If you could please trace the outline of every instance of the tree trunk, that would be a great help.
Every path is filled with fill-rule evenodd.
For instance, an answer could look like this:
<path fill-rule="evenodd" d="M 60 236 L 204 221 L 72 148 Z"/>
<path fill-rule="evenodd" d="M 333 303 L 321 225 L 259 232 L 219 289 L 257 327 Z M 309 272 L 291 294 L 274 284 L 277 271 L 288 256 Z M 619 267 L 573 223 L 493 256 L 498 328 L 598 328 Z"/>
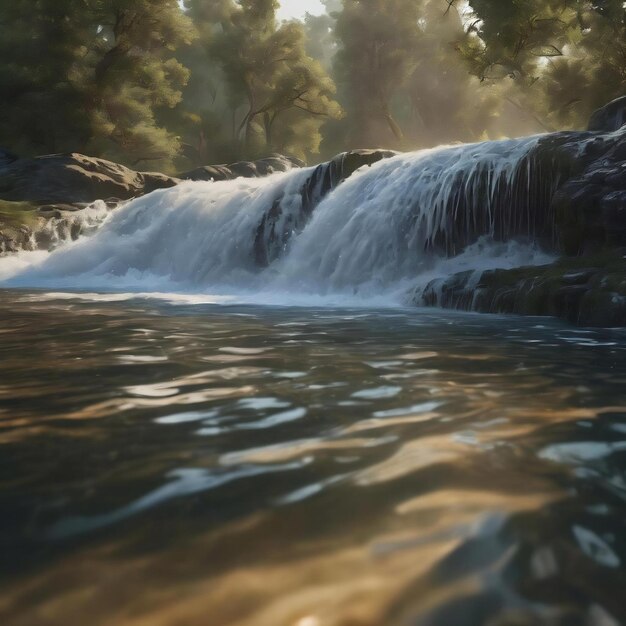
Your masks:
<path fill-rule="evenodd" d="M 252 114 L 254 115 L 249 115 L 247 121 L 245 131 L 245 145 L 246 149 L 250 147 L 251 142 L 252 132 L 252 123 L 257 114 Z"/>
<path fill-rule="evenodd" d="M 400 143 L 404 143 L 404 136 L 402 130 L 391 114 L 387 102 L 382 102 L 381 104 L 383 115 L 391 131 L 396 139 Z"/>
<path fill-rule="evenodd" d="M 124 56 L 127 52 L 124 46 L 119 44 L 108 50 L 96 65 L 95 70 L 95 81 L 99 89 L 102 85 L 110 68 L 115 64 L 117 60 Z"/>
<path fill-rule="evenodd" d="M 264 117 L 264 124 L 266 144 L 267 148 L 273 148 L 273 125 L 277 116 L 277 112 L 271 115 L 267 112 L 265 112 Z"/>
<path fill-rule="evenodd" d="M 254 92 L 249 82 L 247 80 L 245 85 L 249 106 L 248 113 L 246 114 L 239 127 L 237 135 L 240 137 L 243 131 L 243 137 L 244 145 L 247 149 L 250 143 L 251 133 L 251 125 L 257 114 L 255 109 L 256 105 L 256 100 Z"/>

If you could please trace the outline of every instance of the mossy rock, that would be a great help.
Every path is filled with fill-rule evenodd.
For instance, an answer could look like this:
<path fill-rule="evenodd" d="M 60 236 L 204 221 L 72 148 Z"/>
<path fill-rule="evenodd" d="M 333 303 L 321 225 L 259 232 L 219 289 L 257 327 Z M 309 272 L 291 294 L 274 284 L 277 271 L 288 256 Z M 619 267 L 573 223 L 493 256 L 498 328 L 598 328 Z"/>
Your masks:
<path fill-rule="evenodd" d="M 0 229 L 8 227 L 13 228 L 19 228 L 23 226 L 31 228 L 39 222 L 40 217 L 37 212 L 38 206 L 29 202 L 13 202 L 0 199 Z"/>
<path fill-rule="evenodd" d="M 508 270 L 491 270 L 484 272 L 476 284 L 472 279 L 472 272 L 466 272 L 432 282 L 422 295 L 420 304 L 489 313 L 501 313 L 557 317 L 578 325 L 617 327 L 626 325 L 626 260 L 623 249 L 602 252 L 592 256 L 563 258 L 550 265 L 522 267 Z"/>
<path fill-rule="evenodd" d="M 27 202 L 12 202 L 0 199 L 0 255 L 19 251 L 32 249 L 39 246 L 33 243 L 36 234 L 44 220 L 39 213 L 37 205 Z"/>

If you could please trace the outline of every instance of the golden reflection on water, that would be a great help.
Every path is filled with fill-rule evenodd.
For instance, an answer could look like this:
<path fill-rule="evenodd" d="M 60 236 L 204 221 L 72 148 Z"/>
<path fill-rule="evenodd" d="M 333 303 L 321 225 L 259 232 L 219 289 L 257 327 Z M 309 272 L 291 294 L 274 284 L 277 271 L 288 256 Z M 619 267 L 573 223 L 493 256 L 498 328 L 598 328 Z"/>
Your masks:
<path fill-rule="evenodd" d="M 574 331 L 526 322 L 418 313 L 182 309 L 135 302 L 40 304 L 30 294 L 21 302 L 6 294 L 0 305 L 3 323 L 0 398 L 0 496 L 8 557 L 1 565 L 0 620 L 12 626 L 102 625 L 143 626 L 396 626 L 449 623 L 484 613 L 486 626 L 525 624 L 613 626 L 626 617 L 618 590 L 625 588 L 624 434 L 615 425 L 626 421 L 624 339 L 587 331 L 578 344 Z"/>
<path fill-rule="evenodd" d="M 435 493 L 401 503 L 395 508 L 398 516 L 413 516 L 412 531 L 400 530 L 394 518 L 370 528 L 366 519 L 359 531 L 368 537 L 363 541 L 344 538 L 340 544 L 325 541 L 299 546 L 296 542 L 300 519 L 295 515 L 286 529 L 284 522 L 275 526 L 271 515 L 257 515 L 217 532 L 178 541 L 163 554 L 118 559 L 125 547 L 113 544 L 70 558 L 24 584 L 13 585 L 3 597 L 0 610 L 25 609 L 33 596 L 40 599 L 36 610 L 12 622 L 16 626 L 28 624 L 95 624 L 114 623 L 123 626 L 217 625 L 256 626 L 296 625 L 307 619 L 329 626 L 368 626 L 405 623 L 395 615 L 397 602 L 409 588 L 422 612 L 442 601 L 428 576 L 440 561 L 479 532 L 491 514 L 537 510 L 561 494 L 543 493 L 511 495 L 473 491 L 449 491 Z M 462 582 L 465 592 L 480 587 L 479 577 Z M 217 577 L 210 574 L 213 559 L 218 559 L 224 572 Z M 445 594 L 461 592 L 459 586 Z"/>

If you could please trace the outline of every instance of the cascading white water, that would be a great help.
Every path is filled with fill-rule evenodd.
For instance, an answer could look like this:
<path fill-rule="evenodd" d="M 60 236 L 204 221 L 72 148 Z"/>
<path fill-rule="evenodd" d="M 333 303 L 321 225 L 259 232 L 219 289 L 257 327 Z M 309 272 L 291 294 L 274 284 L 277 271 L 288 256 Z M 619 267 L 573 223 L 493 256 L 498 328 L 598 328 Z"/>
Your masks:
<path fill-rule="evenodd" d="M 149 194 L 115 211 L 96 233 L 46 255 L 21 260 L 0 259 L 0 279 L 10 286 L 38 286 L 89 289 L 99 288 L 226 293 L 246 292 L 248 298 L 256 293 L 345 294 L 368 296 L 403 293 L 416 282 L 470 268 L 483 269 L 547 262 L 548 257 L 531 245 L 490 243 L 493 238 L 506 239 L 507 233 L 534 235 L 532 218 L 514 205 L 517 195 L 530 195 L 531 163 L 526 159 L 539 137 L 440 148 L 395 156 L 358 171 L 322 199 L 322 191 L 311 216 L 302 190 L 312 178 L 314 167 L 259 178 L 219 182 L 192 182 Z M 269 265 L 259 265 L 259 245 Z"/>

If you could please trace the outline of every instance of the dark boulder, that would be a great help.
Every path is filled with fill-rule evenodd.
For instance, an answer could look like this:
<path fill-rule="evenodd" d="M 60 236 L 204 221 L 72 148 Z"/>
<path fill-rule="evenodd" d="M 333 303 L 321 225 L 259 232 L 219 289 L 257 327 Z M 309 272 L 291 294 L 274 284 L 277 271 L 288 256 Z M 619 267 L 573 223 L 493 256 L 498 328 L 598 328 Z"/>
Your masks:
<path fill-rule="evenodd" d="M 490 270 L 486 271 L 477 279 L 473 271 L 468 271 L 432 281 L 424 288 L 411 296 L 413 302 L 418 305 L 433 306 L 485 313 L 554 316 L 573 324 L 587 326 L 626 327 L 626 261 L 621 250 L 616 251 L 592 256 L 562 259 L 551 265 Z"/>
<path fill-rule="evenodd" d="M 199 167 L 189 171 L 178 174 L 178 178 L 183 180 L 202 181 L 215 181 L 230 180 L 239 177 L 253 178 L 265 176 L 277 172 L 282 172 L 287 171 L 295 167 L 300 167 L 305 166 L 303 162 L 297 159 L 280 155 L 273 155 L 256 161 L 242 161 L 226 165 L 216 165 Z"/>
<path fill-rule="evenodd" d="M 551 143 L 553 152 L 562 164 L 555 173 L 556 188 L 546 215 L 552 220 L 555 242 L 555 251 L 571 255 L 595 253 L 607 246 L 626 246 L 626 228 L 624 206 L 626 196 L 626 125 L 620 130 L 598 136 L 587 133 L 559 133 L 544 140 Z"/>
<path fill-rule="evenodd" d="M 126 200 L 146 194 L 158 189 L 173 187 L 184 180 L 227 180 L 239 177 L 261 177 L 277 171 L 286 171 L 294 167 L 299 167 L 303 164 L 296 159 L 275 155 L 253 162 L 240 162 L 229 165 L 206 166 L 174 177 L 156 172 L 139 172 L 113 162 L 76 153 L 48 155 L 20 160 L 7 152 L 0 151 L 0 199 L 11 201 L 26 201 L 41 204 L 74 204 L 89 203 L 99 199 L 113 197 Z"/>
<path fill-rule="evenodd" d="M 598 132 L 612 132 L 620 129 L 626 122 L 626 95 L 616 99 L 597 110 L 591 116 L 588 128 L 589 131 Z"/>
<path fill-rule="evenodd" d="M 275 172 L 286 171 L 290 169 L 305 167 L 307 163 L 295 157 L 286 156 L 279 154 L 273 154 L 269 156 L 255 161 L 258 173 L 262 176 L 268 175 Z"/>
<path fill-rule="evenodd" d="M 189 171 L 178 174 L 178 177 L 183 180 L 192 181 L 218 181 L 229 180 L 235 177 L 230 169 L 225 165 L 217 165 L 213 166 L 202 166 Z"/>
<path fill-rule="evenodd" d="M 161 189 L 170 188 L 180 183 L 180 179 L 157 172 L 138 172 L 142 183 L 142 187 L 140 195 L 144 195 L 156 190 Z"/>
<path fill-rule="evenodd" d="M 116 197 L 125 200 L 144 194 L 159 188 L 170 187 L 181 181 L 159 173 L 143 173 L 134 171 L 124 166 L 105 160 L 74 153 L 50 155 L 26 159 L 18 159 L 8 163 L 0 164 L 0 199 L 12 201 L 25 201 L 43 204 L 66 203 L 66 204 L 89 203 L 101 198 Z"/>
<path fill-rule="evenodd" d="M 15 154 L 7 150 L 0 148 L 0 167 L 16 161 L 19 157 Z"/>

